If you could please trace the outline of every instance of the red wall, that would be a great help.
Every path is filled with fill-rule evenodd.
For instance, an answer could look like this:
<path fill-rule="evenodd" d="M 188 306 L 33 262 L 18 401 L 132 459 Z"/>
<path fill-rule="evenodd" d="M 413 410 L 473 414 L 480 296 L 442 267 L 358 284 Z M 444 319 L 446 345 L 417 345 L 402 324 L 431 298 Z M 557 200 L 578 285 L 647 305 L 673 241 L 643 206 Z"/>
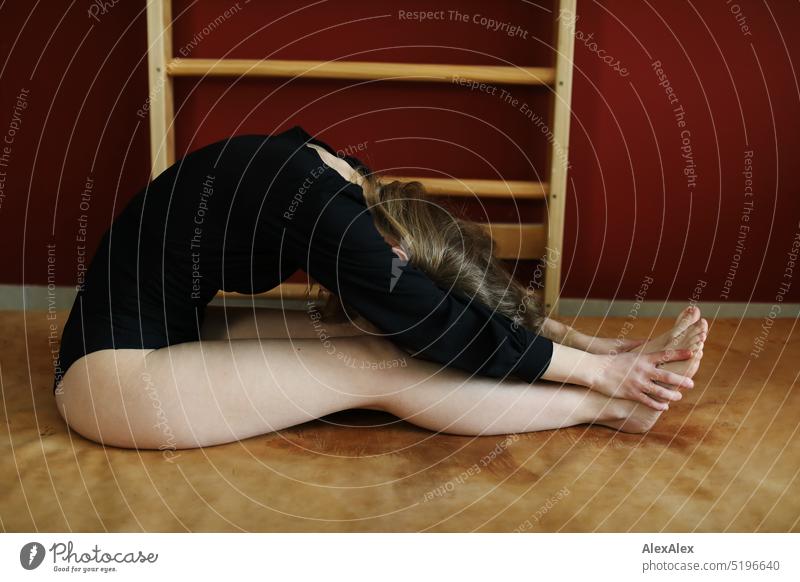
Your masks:
<path fill-rule="evenodd" d="M 800 228 L 800 190 L 795 173 L 800 145 L 800 95 L 793 63 L 800 63 L 800 44 L 795 30 L 800 22 L 800 5 L 795 2 L 606 2 L 601 4 L 578 0 L 582 9 L 576 27 L 624 64 L 630 74 L 624 78 L 600 61 L 583 40 L 577 43 L 571 156 L 572 164 L 564 295 L 633 298 L 648 276 L 654 278 L 647 299 L 682 299 L 690 297 L 699 280 L 707 283 L 699 298 L 710 301 L 774 301 L 782 283 L 793 241 Z M 684 173 L 689 162 L 681 157 L 685 130 L 697 180 L 692 187 Z M 652 63 L 658 61 L 679 102 L 671 105 Z M 745 196 L 745 150 L 752 150 L 752 196 Z M 784 300 L 800 300 L 800 281 L 795 281 Z M 742 31 L 733 13 L 738 9 L 750 31 Z M 674 109 L 682 106 L 686 118 L 677 120 Z"/>
<path fill-rule="evenodd" d="M 793 31 L 800 22 L 800 5 L 793 2 L 698 3 L 579 0 L 572 122 L 570 188 L 564 262 L 565 297 L 633 298 L 651 277 L 646 299 L 686 299 L 699 280 L 707 282 L 699 299 L 713 301 L 774 301 L 785 276 L 789 251 L 800 226 L 798 182 L 790 179 L 800 147 L 800 93 L 791 61 L 800 62 L 800 43 Z M 106 3 L 105 12 L 88 1 L 71 8 L 18 3 L 1 7 L 0 140 L 15 129 L 6 167 L 0 166 L 0 242 L 6 259 L 0 283 L 73 284 L 78 276 L 81 246 L 89 256 L 113 217 L 148 178 L 146 31 L 143 2 Z M 340 148 L 363 144 L 356 155 L 374 168 L 406 173 L 537 180 L 545 170 L 546 141 L 519 105 L 547 114 L 547 89 L 506 87 L 519 104 L 450 84 L 348 83 L 321 81 L 248 80 L 244 81 L 182 79 L 176 83 L 178 153 L 236 132 L 276 132 L 298 123 Z M 550 64 L 552 12 L 522 1 L 458 3 L 468 22 L 449 18 L 422 23 L 399 19 L 398 10 L 453 9 L 451 5 L 426 3 L 327 2 L 304 9 L 296 2 L 240 3 L 175 1 L 175 51 L 194 57 L 334 59 L 534 65 Z M 538 220 L 542 210 L 534 205 L 495 201 L 469 204 L 464 211 L 477 220 Z M 681 128 L 652 64 L 658 60 L 685 114 Z M 476 13 L 520 27 L 512 36 L 471 22 Z M 689 145 L 696 186 L 687 183 L 681 145 Z M 745 197 L 745 150 L 752 150 L 752 196 Z M 800 300 L 800 283 L 793 284 L 783 300 Z M 600 50 L 625 69 L 621 74 L 597 55 Z M 54 267 L 48 275 L 48 244 L 54 244 Z M 742 32 L 732 11 L 738 11 L 749 29 Z M 16 99 L 22 89 L 29 90 L 23 110 Z M 92 179 L 91 195 L 81 197 L 88 177 Z M 529 278 L 530 265 L 524 265 L 520 278 Z"/>

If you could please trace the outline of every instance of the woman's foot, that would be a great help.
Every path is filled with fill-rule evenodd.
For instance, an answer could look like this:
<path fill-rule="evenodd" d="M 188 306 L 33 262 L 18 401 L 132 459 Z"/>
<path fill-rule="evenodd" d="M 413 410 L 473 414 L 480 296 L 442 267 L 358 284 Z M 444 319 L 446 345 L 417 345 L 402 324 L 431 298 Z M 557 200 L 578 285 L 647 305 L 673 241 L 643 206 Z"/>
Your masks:
<path fill-rule="evenodd" d="M 706 319 L 702 318 L 689 326 L 672 340 L 671 345 L 667 349 L 691 349 L 694 353 L 693 357 L 686 360 L 681 360 L 668 362 L 658 365 L 658 367 L 686 376 L 693 377 L 699 368 L 701 358 L 704 345 L 708 332 L 708 323 Z M 669 388 L 673 387 L 656 382 L 658 384 Z"/>
<path fill-rule="evenodd" d="M 630 400 L 615 399 L 614 405 L 617 410 L 615 420 L 598 422 L 598 424 L 620 431 L 630 433 L 644 433 L 651 430 L 663 411 L 654 409 L 643 404 Z"/>
<path fill-rule="evenodd" d="M 695 306 L 688 306 L 680 313 L 676 319 L 675 324 L 670 330 L 652 339 L 648 340 L 641 345 L 631 350 L 635 352 L 650 353 L 670 349 L 674 349 L 680 340 L 679 337 L 689 326 L 696 323 L 700 318 L 701 313 L 699 308 Z"/>
<path fill-rule="evenodd" d="M 658 366 L 676 373 L 690 377 L 694 376 L 698 370 L 703 354 L 703 348 L 708 330 L 708 323 L 704 318 L 691 324 L 670 340 L 670 346 L 666 349 L 690 349 L 695 353 L 692 357 L 686 360 L 667 362 Z M 620 431 L 632 433 L 643 433 L 651 430 L 663 411 L 657 410 L 643 404 L 629 400 L 615 399 L 611 405 L 615 419 L 597 423 Z M 664 387 L 675 388 L 668 385 Z"/>

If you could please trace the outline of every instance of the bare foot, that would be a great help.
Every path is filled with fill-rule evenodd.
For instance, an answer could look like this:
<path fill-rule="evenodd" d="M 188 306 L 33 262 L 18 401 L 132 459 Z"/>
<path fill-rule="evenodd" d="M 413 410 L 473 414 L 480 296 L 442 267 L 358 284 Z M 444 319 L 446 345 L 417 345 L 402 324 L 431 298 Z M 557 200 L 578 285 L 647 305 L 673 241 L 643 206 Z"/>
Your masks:
<path fill-rule="evenodd" d="M 694 356 L 686 360 L 673 361 L 662 364 L 658 364 L 658 367 L 683 375 L 690 377 L 694 376 L 699 368 L 701 358 L 704 345 L 708 332 L 708 323 L 706 319 L 702 318 L 689 326 L 680 334 L 674 338 L 672 345 L 666 349 L 689 349 L 694 352 Z M 669 388 L 674 387 L 655 382 L 660 385 Z"/>
<path fill-rule="evenodd" d="M 599 424 L 624 432 L 640 434 L 650 431 L 664 411 L 655 409 L 649 406 L 635 401 L 623 399 L 615 399 L 613 405 L 616 409 L 617 419 L 610 421 L 599 422 Z M 693 357 L 699 360 L 702 356 L 702 349 Z"/>
<path fill-rule="evenodd" d="M 643 404 L 630 400 L 614 399 L 618 401 L 613 404 L 619 409 L 618 415 L 619 419 L 611 421 L 605 421 L 598 423 L 613 429 L 624 432 L 633 433 L 643 433 L 651 430 L 663 411 L 657 410 Z"/>
<path fill-rule="evenodd" d="M 691 324 L 670 340 L 671 345 L 666 349 L 690 349 L 695 353 L 692 357 L 686 360 L 667 362 L 658 366 L 682 375 L 693 377 L 699 369 L 700 362 L 703 356 L 703 348 L 708 330 L 708 323 L 704 318 Z M 643 433 L 651 430 L 663 411 L 657 410 L 640 403 L 629 400 L 615 399 L 614 406 L 618 419 L 598 423 L 623 432 L 636 433 Z M 674 386 L 666 385 L 656 382 L 658 384 L 674 390 Z"/>
<path fill-rule="evenodd" d="M 701 313 L 699 308 L 695 306 L 688 306 L 680 313 L 676 319 L 675 324 L 670 330 L 652 339 L 647 341 L 642 345 L 630 351 L 648 353 L 670 349 L 674 349 L 677 338 L 691 325 L 697 322 L 700 318 Z"/>

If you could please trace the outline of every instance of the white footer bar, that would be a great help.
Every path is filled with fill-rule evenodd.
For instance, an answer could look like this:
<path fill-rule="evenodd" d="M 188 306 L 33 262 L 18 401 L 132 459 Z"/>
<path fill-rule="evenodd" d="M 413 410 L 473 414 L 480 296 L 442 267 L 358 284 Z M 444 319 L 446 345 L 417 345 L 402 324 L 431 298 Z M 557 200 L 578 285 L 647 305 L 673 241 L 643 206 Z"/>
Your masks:
<path fill-rule="evenodd" d="M 204 580 L 230 581 L 252 579 L 254 575 L 261 580 L 380 581 L 477 580 L 651 580 L 800 580 L 799 534 L 389 534 L 304 534 L 29 534 L 0 535 L 0 580 L 74 579 L 133 580 L 183 580 L 195 575 Z"/>

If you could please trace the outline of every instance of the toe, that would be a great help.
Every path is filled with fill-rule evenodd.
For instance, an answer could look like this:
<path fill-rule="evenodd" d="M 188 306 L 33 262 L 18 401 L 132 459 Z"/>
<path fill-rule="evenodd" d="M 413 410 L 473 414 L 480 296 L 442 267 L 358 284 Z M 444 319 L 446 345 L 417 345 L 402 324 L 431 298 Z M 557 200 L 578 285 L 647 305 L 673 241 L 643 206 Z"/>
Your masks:
<path fill-rule="evenodd" d="M 707 333 L 702 331 L 695 333 L 691 338 L 689 342 L 693 344 L 697 342 L 704 342 L 707 338 Z"/>
<path fill-rule="evenodd" d="M 703 331 L 700 322 L 695 322 L 679 333 L 676 333 L 668 343 L 666 347 L 673 349 L 689 348 L 694 342 L 698 340 Z"/>
<path fill-rule="evenodd" d="M 686 331 L 686 336 L 691 337 L 698 334 L 706 333 L 708 328 L 707 323 L 705 319 L 700 320 L 695 322 L 688 327 Z"/>
<path fill-rule="evenodd" d="M 677 328 L 677 333 L 679 333 L 696 321 L 699 316 L 699 310 L 693 306 L 688 306 L 680 313 L 675 323 L 675 328 Z"/>
<path fill-rule="evenodd" d="M 680 326 L 684 321 L 690 317 L 692 310 L 692 306 L 688 306 L 681 311 L 676 319 L 675 324 L 676 326 Z"/>

